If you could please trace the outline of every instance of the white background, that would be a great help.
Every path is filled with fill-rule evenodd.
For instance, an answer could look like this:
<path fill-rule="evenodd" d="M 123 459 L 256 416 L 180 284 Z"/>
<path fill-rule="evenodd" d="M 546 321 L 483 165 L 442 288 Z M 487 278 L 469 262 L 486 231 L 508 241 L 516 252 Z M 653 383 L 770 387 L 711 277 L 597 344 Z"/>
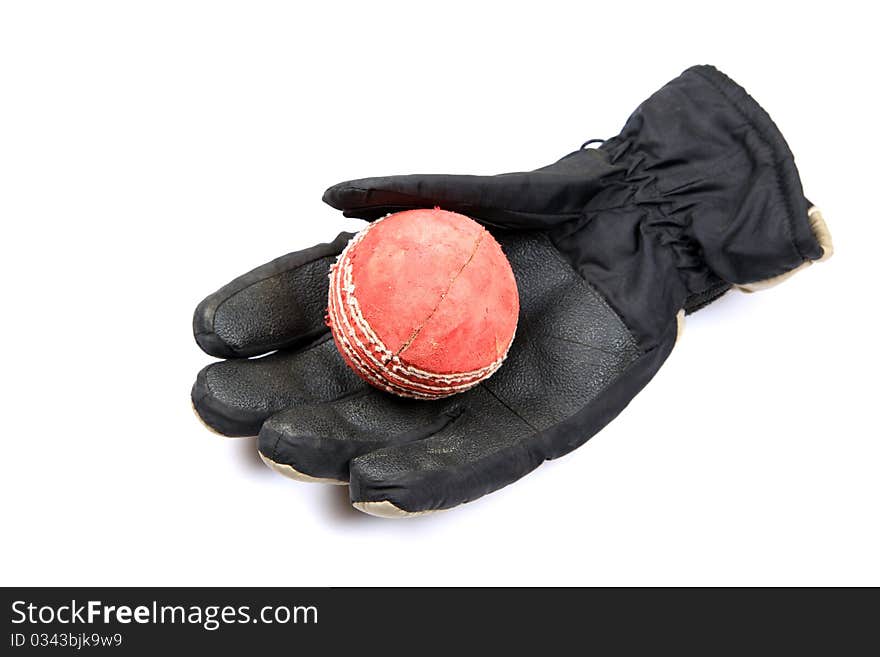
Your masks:
<path fill-rule="evenodd" d="M 5 2 L 0 9 L 0 225 L 2 229 L 2 457 L 0 461 L 0 583 L 7 585 L 718 584 L 880 584 L 880 453 L 877 387 L 878 113 L 876 21 L 857 3 L 799 3 L 778 9 L 771 3 L 438 3 L 434 5 L 314 2 Z M 197 371 L 210 361 L 191 340 L 191 312 L 201 298 L 241 272 L 357 226 L 320 202 L 324 188 L 346 178 L 412 172 L 496 173 L 545 166 L 589 138 L 614 135 L 637 104 L 691 64 L 713 63 L 746 87 L 774 118 L 793 148 L 808 196 L 823 209 L 838 248 L 836 257 L 765 293 L 732 294 L 690 318 L 684 338 L 656 378 L 615 422 L 582 448 L 493 495 L 447 513 L 402 522 L 372 518 L 349 509 L 346 489 L 294 483 L 260 465 L 252 439 L 223 439 L 205 430 L 190 410 L 189 391 Z"/>

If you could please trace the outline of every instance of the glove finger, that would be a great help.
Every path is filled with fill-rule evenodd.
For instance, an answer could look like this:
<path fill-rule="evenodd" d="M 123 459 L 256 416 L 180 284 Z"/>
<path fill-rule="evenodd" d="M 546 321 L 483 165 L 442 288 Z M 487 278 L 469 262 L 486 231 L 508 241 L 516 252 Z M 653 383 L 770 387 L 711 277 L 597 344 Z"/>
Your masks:
<path fill-rule="evenodd" d="M 327 330 L 324 321 L 327 300 L 329 267 L 353 235 L 342 232 L 333 242 L 319 245 L 280 257 L 237 278 L 203 300 L 194 312 L 193 329 L 196 341 L 207 354 L 222 358 L 248 357 L 308 342 Z"/>
<path fill-rule="evenodd" d="M 437 206 L 464 214 L 487 224 L 510 228 L 545 228 L 579 216 L 587 202 L 600 189 L 600 179 L 614 169 L 596 149 L 578 150 L 550 166 L 530 172 L 510 173 L 492 176 L 428 174 L 367 178 L 339 183 L 326 191 L 322 199 L 334 208 L 342 210 L 346 216 L 372 220 L 391 212 L 417 208 Z"/>
<path fill-rule="evenodd" d="M 350 493 L 352 504 L 361 511 L 384 517 L 400 517 L 449 508 L 470 501 L 495 490 L 521 477 L 539 465 L 543 459 L 536 449 L 530 451 L 528 437 L 534 433 L 534 429 L 484 388 L 474 388 L 468 407 L 455 419 L 429 437 L 371 451 L 352 459 L 350 466 Z"/>
<path fill-rule="evenodd" d="M 263 422 L 273 414 L 296 405 L 328 401 L 352 394 L 368 387 L 342 360 L 329 333 L 305 348 L 294 351 L 280 351 L 260 359 L 240 359 L 217 362 L 207 366 L 199 373 L 192 390 L 192 402 L 197 413 L 208 426 L 222 434 L 230 436 L 256 436 Z"/>
<path fill-rule="evenodd" d="M 272 416 L 263 425 L 259 435 L 258 446 L 262 458 L 275 470 L 299 480 L 338 483 L 347 483 L 350 459 L 373 450 L 422 439 L 441 430 L 458 416 L 460 403 L 447 400 L 431 402 L 396 397 L 371 387 L 363 392 L 320 404 L 300 405 Z"/>

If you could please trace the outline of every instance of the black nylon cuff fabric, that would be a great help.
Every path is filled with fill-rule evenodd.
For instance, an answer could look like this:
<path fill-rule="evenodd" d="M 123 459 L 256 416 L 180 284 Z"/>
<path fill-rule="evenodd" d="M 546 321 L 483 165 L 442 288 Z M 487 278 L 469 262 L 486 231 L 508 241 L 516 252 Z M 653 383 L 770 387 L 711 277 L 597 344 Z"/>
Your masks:
<path fill-rule="evenodd" d="M 620 134 L 594 150 L 607 159 L 612 173 L 602 179 L 602 189 L 588 201 L 579 220 L 555 227 L 550 236 L 581 275 L 598 289 L 631 328 L 645 350 L 655 347 L 668 319 L 682 309 L 692 312 L 704 307 L 734 285 L 769 279 L 822 256 L 823 252 L 809 225 L 808 209 L 795 163 L 785 140 L 769 116 L 741 87 L 710 65 L 690 68 L 644 101 L 627 120 Z"/>
<path fill-rule="evenodd" d="M 630 188 L 623 195 L 615 185 L 593 199 L 587 208 L 607 207 L 609 201 L 657 207 L 670 228 L 669 241 L 674 248 L 690 294 L 700 294 L 708 287 L 704 277 L 688 276 L 702 258 L 711 273 L 729 284 L 744 284 L 772 278 L 822 256 L 822 251 L 809 225 L 807 203 L 792 153 L 782 134 L 764 109 L 739 85 L 712 66 L 694 66 L 656 92 L 634 112 L 619 135 L 599 147 L 608 153 L 611 164 L 624 164 Z"/>

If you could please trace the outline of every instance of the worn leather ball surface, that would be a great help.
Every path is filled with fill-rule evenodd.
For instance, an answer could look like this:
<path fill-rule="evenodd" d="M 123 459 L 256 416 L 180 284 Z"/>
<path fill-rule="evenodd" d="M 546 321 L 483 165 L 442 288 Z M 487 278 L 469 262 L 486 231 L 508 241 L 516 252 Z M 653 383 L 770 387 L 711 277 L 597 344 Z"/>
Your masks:
<path fill-rule="evenodd" d="M 328 305 L 328 323 L 337 346 L 345 361 L 364 379 L 374 386 L 402 396 L 429 399 L 441 398 L 470 388 L 493 374 L 500 367 L 513 340 L 519 312 L 518 292 L 512 270 L 498 243 L 485 228 L 463 215 L 434 208 L 399 212 L 374 222 L 354 237 L 331 268 Z"/>

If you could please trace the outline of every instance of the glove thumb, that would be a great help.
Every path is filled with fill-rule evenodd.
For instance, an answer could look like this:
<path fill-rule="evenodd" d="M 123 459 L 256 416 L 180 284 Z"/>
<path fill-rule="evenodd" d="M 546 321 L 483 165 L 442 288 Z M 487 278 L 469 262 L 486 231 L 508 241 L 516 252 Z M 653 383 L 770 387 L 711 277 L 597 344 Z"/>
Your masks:
<path fill-rule="evenodd" d="M 604 153 L 593 148 L 573 152 L 552 165 L 530 172 L 507 173 L 494 176 L 423 174 L 366 178 L 339 183 L 326 190 L 323 200 L 349 217 L 373 220 L 392 212 L 435 206 L 464 214 L 484 224 L 506 228 L 527 229 L 548 228 L 579 216 L 588 200 L 600 190 L 602 180 L 618 168 L 609 164 Z"/>

